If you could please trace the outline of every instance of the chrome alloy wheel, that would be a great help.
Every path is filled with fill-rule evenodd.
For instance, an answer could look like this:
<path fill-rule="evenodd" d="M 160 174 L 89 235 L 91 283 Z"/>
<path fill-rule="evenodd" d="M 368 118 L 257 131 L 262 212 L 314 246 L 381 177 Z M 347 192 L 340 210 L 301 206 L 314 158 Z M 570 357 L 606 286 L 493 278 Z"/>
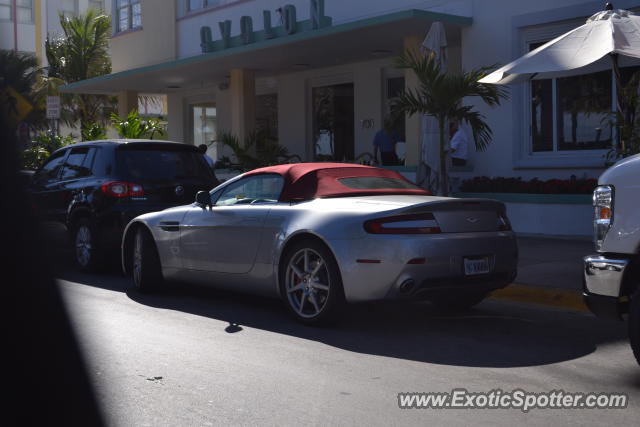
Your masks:
<path fill-rule="evenodd" d="M 140 286 L 142 274 L 142 266 L 143 238 L 142 233 L 138 232 L 135 236 L 133 252 L 133 279 L 136 286 Z"/>
<path fill-rule="evenodd" d="M 319 253 L 309 248 L 304 248 L 295 253 L 290 259 L 285 274 L 285 287 L 289 304 L 298 315 L 305 318 L 313 318 L 322 312 L 328 300 L 331 285 L 328 267 L 325 261 Z"/>
<path fill-rule="evenodd" d="M 83 224 L 79 226 L 76 233 L 75 242 L 75 246 L 76 258 L 78 262 L 82 267 L 86 267 L 91 260 L 92 239 L 91 232 L 88 226 Z"/>

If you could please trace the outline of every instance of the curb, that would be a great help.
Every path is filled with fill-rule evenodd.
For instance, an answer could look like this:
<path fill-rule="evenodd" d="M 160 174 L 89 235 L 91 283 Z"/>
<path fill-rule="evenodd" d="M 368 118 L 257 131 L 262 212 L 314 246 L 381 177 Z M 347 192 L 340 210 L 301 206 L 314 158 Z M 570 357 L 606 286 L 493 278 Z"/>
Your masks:
<path fill-rule="evenodd" d="M 581 291 L 572 291 L 512 283 L 505 288 L 497 290 L 491 293 L 490 298 L 501 300 L 513 301 L 541 306 L 559 308 L 577 311 L 589 311 L 584 302 Z"/>

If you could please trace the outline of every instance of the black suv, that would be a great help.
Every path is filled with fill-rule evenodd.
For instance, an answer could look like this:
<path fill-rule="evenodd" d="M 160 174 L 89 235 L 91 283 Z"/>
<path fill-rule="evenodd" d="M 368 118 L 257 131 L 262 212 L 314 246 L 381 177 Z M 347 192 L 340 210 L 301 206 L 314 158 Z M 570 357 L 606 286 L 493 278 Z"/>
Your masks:
<path fill-rule="evenodd" d="M 180 143 L 148 140 L 114 140 L 79 143 L 57 150 L 34 175 L 30 187 L 33 207 L 43 220 L 64 223 L 69 231 L 76 261 L 83 271 L 94 271 L 102 262 L 105 256 L 119 251 L 123 229 L 130 220 L 139 215 L 193 202 L 198 191 L 210 190 L 219 183 L 213 171 L 195 146 Z"/>

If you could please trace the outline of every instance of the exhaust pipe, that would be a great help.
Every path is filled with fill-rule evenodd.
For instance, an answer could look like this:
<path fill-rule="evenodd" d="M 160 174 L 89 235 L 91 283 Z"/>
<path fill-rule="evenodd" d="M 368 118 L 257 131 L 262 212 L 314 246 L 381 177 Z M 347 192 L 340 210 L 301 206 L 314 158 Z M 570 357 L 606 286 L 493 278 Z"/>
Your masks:
<path fill-rule="evenodd" d="M 414 288 L 415 282 L 413 279 L 405 279 L 400 285 L 398 289 L 400 294 L 406 294 L 410 293 L 413 288 Z"/>

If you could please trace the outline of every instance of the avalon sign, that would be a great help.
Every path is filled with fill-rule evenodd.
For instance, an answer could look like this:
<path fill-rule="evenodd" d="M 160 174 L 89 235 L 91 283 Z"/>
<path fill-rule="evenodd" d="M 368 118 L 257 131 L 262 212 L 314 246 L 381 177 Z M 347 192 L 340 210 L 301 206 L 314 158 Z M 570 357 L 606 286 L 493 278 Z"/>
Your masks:
<path fill-rule="evenodd" d="M 240 21 L 240 36 L 231 37 L 231 21 L 227 20 L 218 22 L 221 39 L 214 41 L 212 37 L 212 30 L 208 25 L 200 28 L 201 47 L 203 53 L 213 52 L 267 40 L 286 36 L 301 32 L 315 30 L 330 26 L 332 22 L 331 18 L 324 15 L 324 0 L 310 0 L 310 19 L 305 21 L 297 21 L 295 5 L 287 5 L 277 10 L 281 15 L 282 26 L 272 28 L 271 17 L 271 11 L 263 10 L 263 30 L 253 31 L 253 19 L 249 16 L 241 16 Z"/>

